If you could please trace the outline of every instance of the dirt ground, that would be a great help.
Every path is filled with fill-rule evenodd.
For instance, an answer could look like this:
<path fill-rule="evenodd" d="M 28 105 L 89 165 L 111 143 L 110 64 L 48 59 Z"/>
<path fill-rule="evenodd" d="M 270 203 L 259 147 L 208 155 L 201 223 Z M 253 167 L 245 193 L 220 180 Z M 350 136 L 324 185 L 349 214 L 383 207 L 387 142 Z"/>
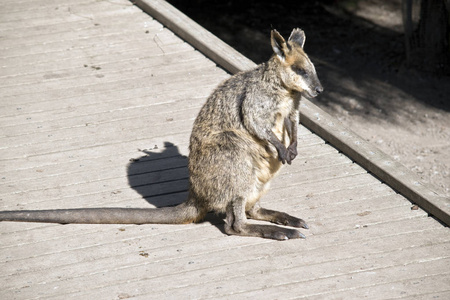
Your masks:
<path fill-rule="evenodd" d="M 262 1 L 210 0 L 185 1 L 179 0 L 169 0 L 172 4 L 236 49 L 257 63 L 267 60 L 272 54 L 269 39 L 270 29 L 274 28 L 287 38 L 294 27 L 300 27 L 305 31 L 307 38 L 305 49 L 314 63 L 325 90 L 323 94 L 314 100 L 321 108 L 334 116 L 347 126 L 419 175 L 424 182 L 431 183 L 441 195 L 450 196 L 450 77 L 433 75 L 410 69 L 404 65 L 404 41 L 401 8 L 401 0 L 386 1 L 380 0 L 341 1 L 337 6 L 335 1 L 274 1 L 267 3 Z"/>

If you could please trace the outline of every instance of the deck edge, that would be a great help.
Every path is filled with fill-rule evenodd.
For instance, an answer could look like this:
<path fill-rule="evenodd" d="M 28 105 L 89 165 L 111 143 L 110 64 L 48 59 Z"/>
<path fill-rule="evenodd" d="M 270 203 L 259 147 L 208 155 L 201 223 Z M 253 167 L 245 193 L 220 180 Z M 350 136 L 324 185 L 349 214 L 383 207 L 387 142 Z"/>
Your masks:
<path fill-rule="evenodd" d="M 450 200 L 438 194 L 430 184 L 423 183 L 417 175 L 373 145 L 369 143 L 307 99 L 303 98 L 300 109 L 300 117 L 301 123 L 366 169 L 410 201 L 419 205 L 426 211 L 450 227 Z M 198 24 L 167 2 L 162 0 L 137 0 L 132 2 L 161 23 L 223 68 L 232 74 L 253 68 L 256 64 Z"/>

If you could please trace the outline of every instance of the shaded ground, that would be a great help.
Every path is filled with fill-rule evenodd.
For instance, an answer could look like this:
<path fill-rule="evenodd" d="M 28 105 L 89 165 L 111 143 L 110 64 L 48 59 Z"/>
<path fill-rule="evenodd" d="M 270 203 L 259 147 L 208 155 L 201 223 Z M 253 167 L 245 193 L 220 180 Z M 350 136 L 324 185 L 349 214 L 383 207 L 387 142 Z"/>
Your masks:
<path fill-rule="evenodd" d="M 275 28 L 287 38 L 293 27 L 299 27 L 305 30 L 307 38 L 305 49 L 315 64 L 326 92 L 314 101 L 323 109 L 337 118 L 346 125 L 421 176 L 423 181 L 433 184 L 441 194 L 450 196 L 450 77 L 438 77 L 404 67 L 404 53 L 401 17 L 400 0 L 391 1 L 387 4 L 382 0 L 340 1 L 340 7 L 321 1 L 281 1 L 269 3 L 230 0 L 226 1 L 206 0 L 191 1 L 171 0 L 172 4 L 236 49 L 257 63 L 267 60 L 272 52 L 269 41 L 270 28 Z"/>

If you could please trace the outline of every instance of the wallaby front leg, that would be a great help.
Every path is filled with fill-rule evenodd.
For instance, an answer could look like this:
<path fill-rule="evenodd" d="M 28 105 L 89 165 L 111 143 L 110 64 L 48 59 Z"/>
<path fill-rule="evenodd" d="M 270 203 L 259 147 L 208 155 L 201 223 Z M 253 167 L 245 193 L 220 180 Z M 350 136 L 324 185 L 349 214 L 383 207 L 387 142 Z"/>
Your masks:
<path fill-rule="evenodd" d="M 286 147 L 275 134 L 271 129 L 275 127 L 277 113 L 272 111 L 276 110 L 276 103 L 270 98 L 264 95 L 260 96 L 253 95 L 253 97 L 244 100 L 241 107 L 244 126 L 249 132 L 251 134 L 257 137 L 261 140 L 266 141 L 273 145 L 277 151 L 279 159 L 284 165 L 287 161 L 290 165 L 291 159 L 287 155 L 287 149 Z M 258 103 L 266 103 L 266 106 L 257 105 L 256 108 L 253 99 L 258 99 Z M 264 107 L 264 111 L 259 108 Z"/>
<path fill-rule="evenodd" d="M 284 126 L 286 129 L 289 136 L 290 142 L 286 155 L 290 160 L 288 163 L 289 164 L 296 158 L 298 154 L 297 149 L 297 126 L 298 128 L 297 120 L 292 120 L 288 117 L 287 116 L 284 120 Z"/>
<path fill-rule="evenodd" d="M 276 148 L 278 155 L 279 160 L 284 164 L 287 162 L 289 163 L 287 164 L 291 164 L 291 160 L 289 156 L 287 155 L 288 153 L 287 149 L 274 133 L 270 130 L 267 130 L 268 138 L 268 142 L 269 142 Z"/>

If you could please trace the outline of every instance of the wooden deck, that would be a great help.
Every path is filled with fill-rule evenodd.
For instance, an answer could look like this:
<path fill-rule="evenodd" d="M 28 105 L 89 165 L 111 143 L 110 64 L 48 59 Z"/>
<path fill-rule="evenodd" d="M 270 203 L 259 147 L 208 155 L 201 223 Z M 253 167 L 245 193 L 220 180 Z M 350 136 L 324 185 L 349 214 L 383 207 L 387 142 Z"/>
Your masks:
<path fill-rule="evenodd" d="M 302 125 L 299 134 L 299 155 L 291 166 L 285 167 L 262 202 L 265 207 L 287 211 L 306 220 L 311 230 L 302 230 L 308 239 L 283 242 L 224 235 L 222 218 L 210 215 L 204 223 L 187 225 L 68 225 L 0 222 L 0 299 L 207 299 L 298 299 L 450 299 L 450 230 L 444 226 L 348 157 Z M 192 123 L 205 99 L 218 83 L 231 75 L 129 1 L 121 0 L 32 0 L 4 1 L 0 2 L 0 100 L 0 210 L 90 207 L 143 207 L 162 206 L 182 202 L 186 196 L 188 140 Z"/>

